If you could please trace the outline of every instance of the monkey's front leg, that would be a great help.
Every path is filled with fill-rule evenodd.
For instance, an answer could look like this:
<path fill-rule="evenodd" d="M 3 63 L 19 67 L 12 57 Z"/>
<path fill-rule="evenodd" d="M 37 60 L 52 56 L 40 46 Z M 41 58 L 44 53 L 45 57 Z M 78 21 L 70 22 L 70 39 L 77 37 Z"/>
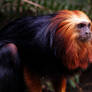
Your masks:
<path fill-rule="evenodd" d="M 63 75 L 62 77 L 58 77 L 52 80 L 54 81 L 52 81 L 55 91 L 56 92 L 66 92 L 66 79 Z"/>
<path fill-rule="evenodd" d="M 61 81 L 61 91 L 59 92 L 66 92 L 66 78 L 63 77 Z"/>
<path fill-rule="evenodd" d="M 32 73 L 28 71 L 28 70 L 25 66 L 24 71 L 24 80 L 28 89 L 28 92 L 42 92 L 41 84 L 40 77 L 40 76 Z"/>

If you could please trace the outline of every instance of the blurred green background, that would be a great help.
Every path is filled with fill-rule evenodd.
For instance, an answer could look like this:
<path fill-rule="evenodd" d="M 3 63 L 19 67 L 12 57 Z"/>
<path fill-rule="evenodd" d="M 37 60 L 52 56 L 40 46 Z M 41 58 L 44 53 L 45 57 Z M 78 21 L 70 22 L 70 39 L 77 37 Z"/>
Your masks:
<path fill-rule="evenodd" d="M 77 10 L 81 10 L 84 11 L 92 20 L 92 0 L 0 0 L 0 29 L 10 22 L 11 21 L 17 18 L 24 16 L 32 16 L 43 15 L 50 14 L 63 9 Z M 80 75 L 76 75 L 75 77 L 69 79 L 68 82 L 68 87 L 67 92 L 92 92 L 92 78 L 91 80 L 92 76 L 92 68 L 87 71 L 86 72 L 84 75 L 80 76 L 80 83 L 79 81 L 79 77 L 78 76 Z M 52 88 L 49 83 L 51 82 L 45 81 L 46 82 L 42 84 L 44 85 L 48 85 L 47 86 L 49 90 L 48 92 L 52 92 Z M 78 85 L 78 81 L 79 83 Z"/>
<path fill-rule="evenodd" d="M 6 24 L 11 20 L 16 19 L 14 18 L 23 16 L 32 15 L 42 15 L 55 12 L 59 10 L 65 9 L 76 10 L 74 9 L 83 10 L 92 20 L 92 0 L 0 0 L 0 28 Z"/>

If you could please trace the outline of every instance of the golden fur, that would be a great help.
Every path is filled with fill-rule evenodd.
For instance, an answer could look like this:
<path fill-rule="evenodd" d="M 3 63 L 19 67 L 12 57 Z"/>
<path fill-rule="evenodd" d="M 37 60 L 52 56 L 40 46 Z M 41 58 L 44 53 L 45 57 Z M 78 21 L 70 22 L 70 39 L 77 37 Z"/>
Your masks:
<path fill-rule="evenodd" d="M 56 39 L 58 47 L 57 53 L 58 53 L 60 58 L 63 60 L 63 64 L 69 69 L 74 69 L 79 68 L 86 69 L 88 67 L 88 63 L 91 62 L 92 62 L 92 53 L 91 55 L 92 50 L 92 46 L 91 41 L 83 42 L 78 41 L 78 39 L 77 39 L 79 35 L 77 30 L 76 25 L 82 22 L 91 22 L 87 15 L 82 12 L 77 10 L 75 11 L 64 10 L 59 12 L 58 12 L 57 16 L 52 20 L 57 20 L 58 17 L 59 21 L 61 21 L 59 25 L 58 29 L 56 33 Z M 63 48 L 63 49 L 60 50 L 60 47 L 61 49 L 63 45 Z M 65 52 L 62 55 L 63 50 Z M 62 38 L 63 40 L 63 44 L 62 43 Z"/>

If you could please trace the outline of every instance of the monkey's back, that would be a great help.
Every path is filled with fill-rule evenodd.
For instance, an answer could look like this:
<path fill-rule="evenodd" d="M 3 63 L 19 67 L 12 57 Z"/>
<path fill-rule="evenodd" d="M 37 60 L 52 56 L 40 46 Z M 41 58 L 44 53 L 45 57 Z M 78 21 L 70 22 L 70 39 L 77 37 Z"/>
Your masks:
<path fill-rule="evenodd" d="M 0 44 L 1 47 L 4 44 L 10 43 L 14 43 L 17 47 L 19 52 L 19 56 L 22 64 L 25 66 L 29 67 L 30 70 L 34 72 L 34 71 L 38 73 L 39 73 L 39 72 L 43 74 L 50 73 L 50 74 L 53 73 L 57 73 L 62 70 L 61 67 L 62 66 L 60 61 L 56 58 L 55 54 L 51 48 L 50 47 L 50 34 L 49 32 L 45 32 L 48 27 L 49 26 L 51 17 L 55 16 L 53 15 L 49 16 L 35 17 L 27 17 L 19 19 L 16 20 L 10 23 L 1 30 L 0 31 L 0 42 L 3 44 Z"/>

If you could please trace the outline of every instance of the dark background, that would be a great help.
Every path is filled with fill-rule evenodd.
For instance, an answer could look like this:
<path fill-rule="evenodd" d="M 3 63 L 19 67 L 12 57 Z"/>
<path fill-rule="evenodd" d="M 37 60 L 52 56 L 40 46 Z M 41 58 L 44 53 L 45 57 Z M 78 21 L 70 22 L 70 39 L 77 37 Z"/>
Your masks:
<path fill-rule="evenodd" d="M 92 18 L 92 0 L 0 0 L 0 29 L 10 22 L 11 21 L 17 18 L 24 16 L 32 16 L 43 15 L 50 14 L 63 9 L 77 10 L 81 10 L 85 12 L 90 18 L 91 20 Z M 67 92 L 92 92 L 92 69 L 90 65 L 90 68 L 88 70 L 84 71 L 84 72 L 79 78 L 79 74 L 78 74 L 74 77 L 73 77 L 68 80 L 68 84 L 66 85 L 68 85 Z M 45 80 L 44 78 L 42 79 L 43 87 L 46 86 L 46 87 L 49 91 L 54 92 L 53 88 L 49 80 L 47 79 Z"/>

